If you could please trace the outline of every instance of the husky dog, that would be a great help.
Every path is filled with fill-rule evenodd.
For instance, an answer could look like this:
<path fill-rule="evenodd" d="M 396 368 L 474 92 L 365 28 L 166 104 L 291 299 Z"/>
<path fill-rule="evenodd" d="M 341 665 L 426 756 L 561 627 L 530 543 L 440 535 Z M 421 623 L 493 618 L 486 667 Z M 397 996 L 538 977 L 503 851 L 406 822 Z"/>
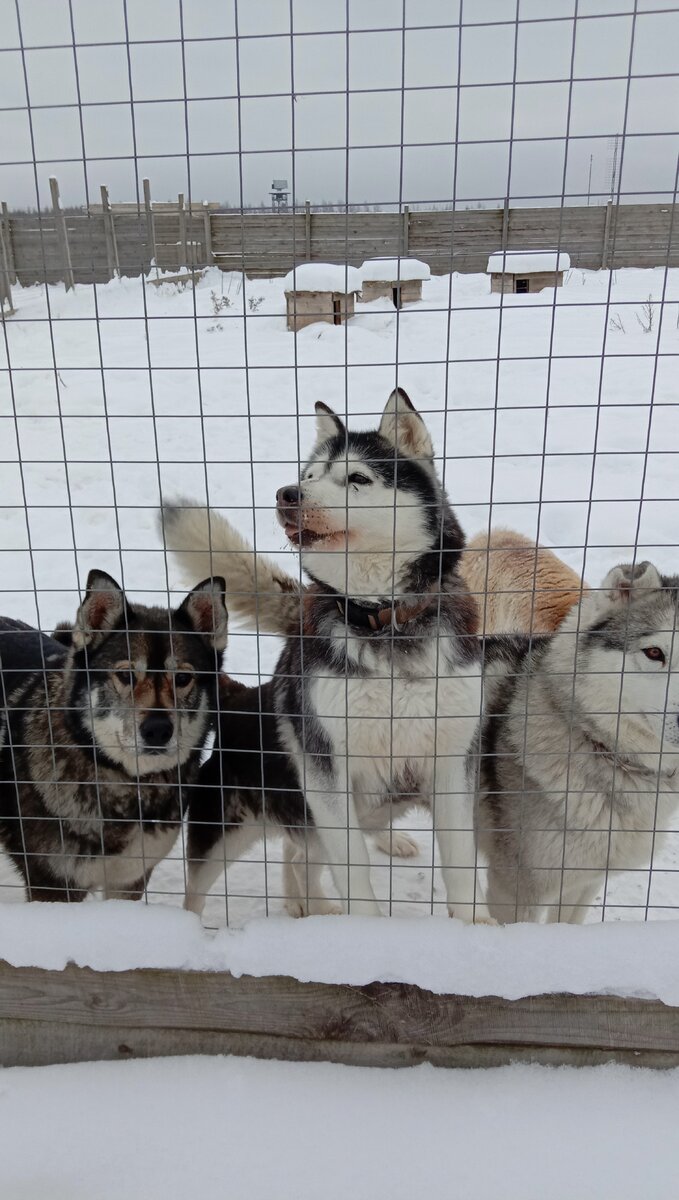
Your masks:
<path fill-rule="evenodd" d="M 173 612 L 131 604 L 116 581 L 102 571 L 91 571 L 86 594 L 70 634 L 62 628 L 56 641 L 17 621 L 0 621 L 0 701 L 5 711 L 0 714 L 0 842 L 23 875 L 29 900 L 83 899 L 90 890 L 102 887 L 107 897 L 140 897 L 153 867 L 169 852 L 181 823 L 183 790 L 197 778 L 201 752 L 214 721 L 218 669 L 228 633 L 223 580 L 216 578 L 201 582 Z"/>
<path fill-rule="evenodd" d="M 324 896 L 320 879 L 323 856 L 312 815 L 298 786 L 296 774 L 278 734 L 272 683 L 248 688 L 223 675 L 220 681 L 218 732 L 210 759 L 201 766 L 198 784 L 192 788 L 187 835 L 187 883 L 185 907 L 201 914 L 211 885 L 226 866 L 246 854 L 263 834 L 284 833 L 283 900 L 292 916 L 336 912 L 338 907 Z M 464 550 L 461 571 L 472 591 L 486 599 L 485 628 L 537 630 L 555 629 L 583 590 L 577 576 L 551 552 L 508 530 L 498 530 L 475 537 Z M 386 854 L 405 858 L 419 854 L 419 846 L 406 832 L 391 827 L 375 831 L 376 845 Z M 289 626 L 291 617 L 281 613 L 283 634 Z M 376 826 L 385 818 L 379 811 L 371 815 Z M 362 829 L 369 827 L 365 812 L 361 816 Z"/>
<path fill-rule="evenodd" d="M 480 647 L 475 634 L 476 608 L 457 571 L 464 538 L 436 473 L 431 436 L 405 393 L 399 388 L 389 396 L 378 430 L 351 434 L 327 405 L 317 403 L 317 442 L 297 484 L 281 488 L 277 495 L 278 519 L 313 583 L 304 594 L 301 612 L 298 585 L 246 545 L 224 519 L 204 510 L 175 506 L 164 509 L 166 545 L 192 570 L 197 559 L 221 564 L 237 614 L 258 619 L 259 630 L 281 631 L 281 611 L 288 613 L 287 640 L 272 682 L 278 738 L 293 762 L 344 907 L 366 914 L 380 913 L 371 884 L 364 830 L 416 803 L 431 804 L 450 914 L 483 920 L 486 908 L 476 900 L 472 799 L 466 782 L 465 757 L 480 715 Z"/>
<path fill-rule="evenodd" d="M 185 908 L 200 914 L 203 910 L 207 894 L 215 879 L 228 864 L 244 856 L 264 833 L 284 833 L 283 898 L 291 916 L 328 914 L 341 911 L 335 903 L 325 898 L 320 881 L 323 858 L 312 815 L 304 800 L 290 756 L 279 738 L 272 681 L 257 687 L 247 687 L 222 674 L 219 693 L 219 720 L 212 755 L 201 767 L 198 782 L 189 792 L 189 817 L 187 835 L 187 882 Z"/>
<path fill-rule="evenodd" d="M 209 891 L 216 878 L 231 863 L 244 856 L 260 838 L 282 832 L 284 841 L 283 896 L 288 913 L 295 917 L 341 912 L 336 902 L 327 899 L 320 884 L 324 855 L 311 812 L 306 804 L 289 753 L 279 737 L 272 680 L 258 687 L 247 687 L 223 674 L 220 678 L 218 725 L 212 755 L 200 768 L 198 783 L 190 789 L 187 837 L 187 879 L 185 908 L 201 915 Z M 417 843 L 400 829 L 380 829 L 380 814 L 370 821 L 372 814 L 362 816 L 362 829 L 374 832 L 376 845 L 386 854 L 409 858 L 420 853 Z"/>
<path fill-rule="evenodd" d="M 469 755 L 470 787 L 478 770 L 477 817 L 479 848 L 488 858 L 487 900 L 491 914 L 499 920 L 583 921 L 609 870 L 649 869 L 679 799 L 679 639 L 677 632 L 678 577 L 661 577 L 653 564 L 616 566 L 607 576 L 600 590 L 588 593 L 551 638 L 490 638 L 485 646 L 484 711 L 476 754 Z"/>

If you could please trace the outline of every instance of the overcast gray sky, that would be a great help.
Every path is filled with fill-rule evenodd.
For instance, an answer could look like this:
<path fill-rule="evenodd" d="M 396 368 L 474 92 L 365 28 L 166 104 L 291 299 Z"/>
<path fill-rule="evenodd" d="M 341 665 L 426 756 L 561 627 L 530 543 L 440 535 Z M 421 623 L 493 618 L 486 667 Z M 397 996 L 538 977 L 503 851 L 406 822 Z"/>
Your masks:
<path fill-rule="evenodd" d="M 95 201 L 102 183 L 108 183 L 112 200 L 135 200 L 144 175 L 150 177 L 154 200 L 173 198 L 180 189 L 194 198 L 256 204 L 267 197 L 274 176 L 294 180 L 295 201 L 331 202 L 492 204 L 508 194 L 513 204 L 558 203 L 564 190 L 571 203 L 586 203 L 591 157 L 593 202 L 609 197 L 613 136 L 627 134 L 620 142 L 622 199 L 668 200 L 672 198 L 679 148 L 679 0 L 639 0 L 635 21 L 632 0 L 520 0 L 507 0 L 462 0 L 434 0 L 237 0 L 160 0 L 30 0 L 19 0 L 20 30 L 14 0 L 0 0 L 0 196 L 13 207 L 36 204 L 35 156 L 40 204 L 49 204 L 48 176 L 58 175 L 63 203 L 83 203 L 86 182 Z"/>

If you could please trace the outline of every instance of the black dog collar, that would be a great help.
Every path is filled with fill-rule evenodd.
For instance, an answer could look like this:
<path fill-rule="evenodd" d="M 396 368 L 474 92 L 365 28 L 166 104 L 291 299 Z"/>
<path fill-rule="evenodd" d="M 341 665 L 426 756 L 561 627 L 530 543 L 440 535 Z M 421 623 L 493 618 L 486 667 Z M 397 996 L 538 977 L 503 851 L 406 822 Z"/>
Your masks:
<path fill-rule="evenodd" d="M 361 605 L 347 597 L 336 599 L 336 606 L 341 616 L 348 624 L 376 632 L 392 626 L 399 628 L 419 616 L 431 606 L 436 598 L 428 595 L 415 605 Z"/>

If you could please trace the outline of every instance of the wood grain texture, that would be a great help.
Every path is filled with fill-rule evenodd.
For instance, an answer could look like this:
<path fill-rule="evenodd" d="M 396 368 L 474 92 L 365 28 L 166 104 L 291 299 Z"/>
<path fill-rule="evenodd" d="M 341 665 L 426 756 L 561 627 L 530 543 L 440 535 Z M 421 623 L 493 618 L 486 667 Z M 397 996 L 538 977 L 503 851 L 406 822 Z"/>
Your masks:
<path fill-rule="evenodd" d="M 234 979 L 229 974 L 149 970 L 103 973 L 73 966 L 57 972 L 0 964 L 0 1062 L 4 1066 L 162 1055 L 230 1053 L 306 1061 L 332 1061 L 362 1065 L 396 1066 L 427 1062 L 451 1066 L 498 1065 L 505 1062 L 586 1063 L 616 1061 L 655 1066 L 679 1066 L 679 1011 L 659 1002 L 603 996 L 552 995 L 509 1001 L 495 997 L 440 996 L 410 985 L 376 983 L 361 987 L 303 983 L 284 977 Z"/>

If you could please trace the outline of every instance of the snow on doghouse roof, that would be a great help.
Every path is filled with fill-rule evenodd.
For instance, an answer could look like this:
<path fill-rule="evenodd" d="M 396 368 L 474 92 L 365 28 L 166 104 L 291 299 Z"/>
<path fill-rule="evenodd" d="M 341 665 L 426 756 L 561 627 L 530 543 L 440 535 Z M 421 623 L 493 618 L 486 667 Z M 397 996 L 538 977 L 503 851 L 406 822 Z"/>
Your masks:
<path fill-rule="evenodd" d="M 316 263 L 306 263 L 297 266 L 284 277 L 283 286 L 285 292 L 329 292 L 346 294 L 360 291 L 361 285 L 360 273 L 356 268 L 342 264 Z"/>
<path fill-rule="evenodd" d="M 365 261 L 359 269 L 362 281 L 391 282 L 421 280 L 430 280 L 430 270 L 427 264 L 419 260 L 408 258 L 379 258 Z"/>
<path fill-rule="evenodd" d="M 489 256 L 486 273 L 528 274 L 537 272 L 560 271 L 570 270 L 570 259 L 568 253 L 547 250 L 534 252 L 528 251 L 512 251 L 508 252 L 498 251 Z"/>

